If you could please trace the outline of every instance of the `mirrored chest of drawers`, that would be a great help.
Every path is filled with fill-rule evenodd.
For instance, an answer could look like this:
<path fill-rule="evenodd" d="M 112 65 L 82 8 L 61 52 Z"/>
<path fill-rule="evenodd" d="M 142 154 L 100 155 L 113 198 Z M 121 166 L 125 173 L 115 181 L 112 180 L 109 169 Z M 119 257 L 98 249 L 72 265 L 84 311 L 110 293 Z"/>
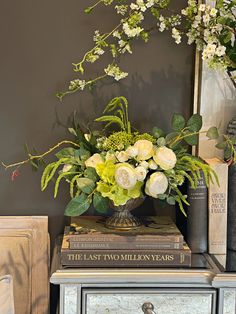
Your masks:
<path fill-rule="evenodd" d="M 63 269 L 58 266 L 54 266 L 51 277 L 51 283 L 60 285 L 60 295 L 59 314 L 178 314 L 236 314 L 236 274 L 221 272 L 216 263 L 208 256 L 201 255 L 194 257 L 195 261 L 193 267 L 184 269 L 151 269 L 123 269 L 110 268 L 96 269 Z"/>

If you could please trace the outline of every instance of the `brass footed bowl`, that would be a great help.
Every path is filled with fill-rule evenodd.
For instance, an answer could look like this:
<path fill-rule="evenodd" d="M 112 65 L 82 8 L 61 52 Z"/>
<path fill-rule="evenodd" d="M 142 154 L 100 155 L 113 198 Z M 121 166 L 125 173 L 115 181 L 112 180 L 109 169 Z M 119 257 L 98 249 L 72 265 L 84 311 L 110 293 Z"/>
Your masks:
<path fill-rule="evenodd" d="M 131 212 L 134 209 L 138 207 L 144 202 L 145 198 L 146 197 L 138 197 L 140 198 L 132 199 L 128 200 L 126 204 L 125 205 L 115 206 L 113 202 L 110 202 L 110 208 L 114 211 L 113 215 L 106 220 L 106 227 L 112 229 L 124 231 L 132 230 L 133 229 L 137 229 L 142 224 L 140 220 L 132 215 Z"/>

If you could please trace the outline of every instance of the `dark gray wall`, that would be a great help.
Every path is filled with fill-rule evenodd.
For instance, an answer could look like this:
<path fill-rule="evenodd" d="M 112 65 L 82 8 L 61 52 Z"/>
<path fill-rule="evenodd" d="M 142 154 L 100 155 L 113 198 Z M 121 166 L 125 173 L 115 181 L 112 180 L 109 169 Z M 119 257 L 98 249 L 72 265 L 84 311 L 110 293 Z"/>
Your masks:
<path fill-rule="evenodd" d="M 0 100 L 1 104 L 0 121 L 0 159 L 7 163 L 17 161 L 25 158 L 23 145 L 26 141 L 30 147 L 35 146 L 39 151 L 43 151 L 58 141 L 66 137 L 65 129 L 55 124 L 56 118 L 56 111 L 62 121 L 66 122 L 68 116 L 76 109 L 79 113 L 81 121 L 85 124 L 100 114 L 106 102 L 114 96 L 123 95 L 129 99 L 130 107 L 130 116 L 135 127 L 141 130 L 150 130 L 155 124 L 169 129 L 169 122 L 173 112 L 181 112 L 187 117 L 191 113 L 194 58 L 193 49 L 184 44 L 177 47 L 168 34 L 160 34 L 152 37 L 147 46 L 142 42 L 136 43 L 136 49 L 132 56 L 125 57 L 121 63 L 123 68 L 129 70 L 129 78 L 119 84 L 112 84 L 101 86 L 92 94 L 87 91 L 68 97 L 61 104 L 55 97 L 56 91 L 63 89 L 66 82 L 75 76 L 72 70 L 71 63 L 81 59 L 84 52 L 92 46 L 91 38 L 96 28 L 105 31 L 115 24 L 114 14 L 107 8 L 102 7 L 92 15 L 84 15 L 83 9 L 92 2 L 84 0 L 47 0 L 38 1 L 26 0 L 18 1 L 1 1 L 0 20 L 0 37 L 1 41 L 0 58 Z M 63 214 L 64 208 L 68 200 L 67 190 L 61 188 L 59 197 L 54 201 L 51 187 L 42 194 L 40 190 L 40 173 L 32 173 L 28 166 L 20 170 L 21 174 L 14 183 L 10 181 L 10 173 L 0 169 L 0 215 L 49 215 L 51 239 L 63 230 L 65 222 Z M 89 68 L 89 75 L 94 76 L 101 68 L 101 62 Z M 179 8 L 184 5 L 187 1 L 173 1 L 175 7 Z"/>

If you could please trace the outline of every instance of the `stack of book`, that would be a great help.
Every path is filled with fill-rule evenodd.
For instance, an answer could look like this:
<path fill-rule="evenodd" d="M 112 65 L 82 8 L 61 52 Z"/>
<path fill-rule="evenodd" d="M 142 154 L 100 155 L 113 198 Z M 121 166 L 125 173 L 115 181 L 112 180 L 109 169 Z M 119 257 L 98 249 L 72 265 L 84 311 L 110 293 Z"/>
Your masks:
<path fill-rule="evenodd" d="M 185 243 L 182 235 L 176 226 L 169 217 L 142 217 L 143 226 L 135 230 L 125 231 L 115 231 L 105 227 L 103 217 L 94 217 L 83 216 L 78 218 L 73 218 L 70 226 L 65 227 L 65 230 L 62 244 L 61 255 L 61 262 L 63 266 L 78 267 L 179 267 L 183 266 L 186 267 L 191 266 L 191 252 L 189 248 Z"/>

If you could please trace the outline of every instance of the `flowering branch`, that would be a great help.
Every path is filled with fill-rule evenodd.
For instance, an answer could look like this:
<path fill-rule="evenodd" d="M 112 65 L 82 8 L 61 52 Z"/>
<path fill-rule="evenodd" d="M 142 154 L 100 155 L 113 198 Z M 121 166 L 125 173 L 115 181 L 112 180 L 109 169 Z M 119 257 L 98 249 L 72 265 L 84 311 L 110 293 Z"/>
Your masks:
<path fill-rule="evenodd" d="M 7 170 L 8 169 L 14 167 L 18 167 L 30 162 L 34 160 L 42 159 L 43 158 L 51 153 L 56 149 L 65 144 L 69 144 L 78 147 L 80 147 L 80 145 L 74 142 L 66 140 L 60 142 L 51 148 L 47 151 L 42 154 L 38 155 L 34 155 L 28 154 L 29 158 L 25 160 L 15 163 L 7 165 L 6 164 L 2 162 L 3 167 Z"/>

